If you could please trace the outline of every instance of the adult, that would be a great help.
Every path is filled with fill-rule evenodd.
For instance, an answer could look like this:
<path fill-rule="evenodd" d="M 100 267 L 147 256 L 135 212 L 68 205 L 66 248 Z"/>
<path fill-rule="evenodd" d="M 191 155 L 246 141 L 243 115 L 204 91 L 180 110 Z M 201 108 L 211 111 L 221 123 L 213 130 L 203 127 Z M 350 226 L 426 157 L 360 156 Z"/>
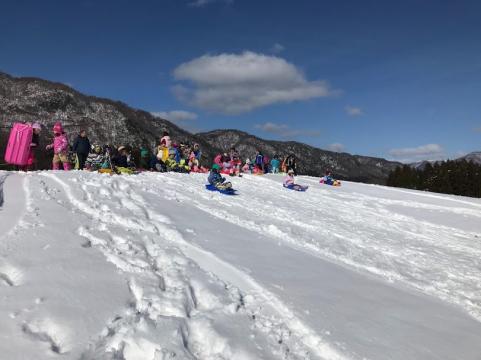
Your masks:
<path fill-rule="evenodd" d="M 264 173 L 264 157 L 262 153 L 258 150 L 257 152 L 256 150 L 255 160 L 254 160 L 256 168 L 262 173 Z"/>
<path fill-rule="evenodd" d="M 293 170 L 295 176 L 296 175 L 297 177 L 297 170 L 296 159 L 294 155 L 295 154 L 290 154 L 286 159 L 285 165 L 287 171 L 292 170 Z"/>
<path fill-rule="evenodd" d="M 78 168 L 79 170 L 83 170 L 85 166 L 85 163 L 91 149 L 91 145 L 89 140 L 87 136 L 86 130 L 81 130 L 79 134 L 75 140 L 72 149 L 74 153 L 76 153 L 78 161 Z"/>

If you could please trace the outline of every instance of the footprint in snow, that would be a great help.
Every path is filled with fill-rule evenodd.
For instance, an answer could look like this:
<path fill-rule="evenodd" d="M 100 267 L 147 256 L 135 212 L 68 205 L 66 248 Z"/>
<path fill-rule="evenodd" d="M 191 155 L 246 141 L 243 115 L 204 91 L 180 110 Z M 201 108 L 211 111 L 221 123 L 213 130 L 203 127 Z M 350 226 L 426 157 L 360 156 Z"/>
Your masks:
<path fill-rule="evenodd" d="M 19 286 L 23 283 L 24 276 L 23 272 L 18 269 L 15 267 L 8 264 L 4 264 L 0 266 L 0 284 L 1 284 L 12 287 Z"/>

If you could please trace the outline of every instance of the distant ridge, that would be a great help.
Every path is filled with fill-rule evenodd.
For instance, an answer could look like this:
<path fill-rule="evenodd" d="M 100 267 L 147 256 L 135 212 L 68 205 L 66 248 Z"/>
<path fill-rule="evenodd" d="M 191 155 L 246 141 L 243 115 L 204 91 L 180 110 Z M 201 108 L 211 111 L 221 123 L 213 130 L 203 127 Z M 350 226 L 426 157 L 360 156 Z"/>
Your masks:
<path fill-rule="evenodd" d="M 218 130 L 197 134 L 193 134 L 164 119 L 152 116 L 149 112 L 132 108 L 121 102 L 83 94 L 64 84 L 31 77 L 16 78 L 0 71 L 0 141 L 0 162 L 2 162 L 6 137 L 13 122 L 39 122 L 49 130 L 57 118 L 61 120 L 71 140 L 80 129 L 88 129 L 90 139 L 94 142 L 117 145 L 123 144 L 155 146 L 163 129 L 168 129 L 173 139 L 177 141 L 196 142 L 201 145 L 205 159 L 205 163 L 210 164 L 215 155 L 233 145 L 240 150 L 243 159 L 253 155 L 257 149 L 268 155 L 293 153 L 297 156 L 300 173 L 316 176 L 323 175 L 326 168 L 331 169 L 339 178 L 363 182 L 384 184 L 390 171 L 402 164 L 383 159 L 322 150 L 302 143 L 291 141 L 274 141 L 266 140 L 238 130 Z M 43 144 L 51 136 L 50 131 L 43 131 Z M 48 158 L 44 157 L 43 164 L 48 164 Z"/>

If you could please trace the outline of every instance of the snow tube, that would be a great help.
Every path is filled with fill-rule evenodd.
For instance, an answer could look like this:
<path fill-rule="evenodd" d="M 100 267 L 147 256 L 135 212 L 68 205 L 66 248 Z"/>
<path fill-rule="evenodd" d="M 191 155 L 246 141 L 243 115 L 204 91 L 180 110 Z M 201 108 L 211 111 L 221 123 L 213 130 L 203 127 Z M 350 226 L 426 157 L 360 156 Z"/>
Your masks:
<path fill-rule="evenodd" d="M 223 190 L 221 190 L 217 189 L 214 185 L 208 184 L 204 186 L 206 187 L 205 188 L 210 191 L 217 192 L 227 195 L 237 195 L 235 190 L 231 188 Z"/>
<path fill-rule="evenodd" d="M 30 145 L 32 140 L 33 134 L 33 130 L 31 126 L 26 124 L 15 123 L 10 133 L 8 142 L 4 158 L 7 163 L 20 166 L 24 166 L 27 165 L 30 152 Z"/>
<path fill-rule="evenodd" d="M 296 184 L 292 184 L 294 185 L 282 185 L 287 189 L 296 191 L 305 192 L 308 188 L 308 186 L 304 186 Z"/>

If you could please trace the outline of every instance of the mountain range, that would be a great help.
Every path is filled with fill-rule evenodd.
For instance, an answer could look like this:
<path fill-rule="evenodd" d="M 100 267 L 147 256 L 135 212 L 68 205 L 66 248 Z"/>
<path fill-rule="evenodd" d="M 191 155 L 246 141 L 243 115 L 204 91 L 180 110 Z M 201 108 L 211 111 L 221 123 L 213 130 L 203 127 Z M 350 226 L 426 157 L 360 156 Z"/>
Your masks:
<path fill-rule="evenodd" d="M 37 78 L 23 77 L 15 77 L 0 72 L 0 164 L 2 159 L 9 130 L 14 122 L 39 122 L 49 131 L 42 131 L 41 143 L 47 143 L 51 137 L 50 129 L 57 120 L 62 122 L 71 140 L 80 129 L 87 129 L 90 140 L 101 144 L 148 146 L 152 148 L 156 145 L 163 130 L 167 129 L 175 142 L 199 142 L 205 157 L 205 161 L 208 165 L 215 155 L 234 146 L 239 150 L 243 158 L 252 157 L 258 149 L 271 157 L 276 154 L 283 156 L 292 152 L 298 159 L 299 173 L 316 176 L 322 175 L 328 167 L 338 178 L 362 182 L 384 184 L 390 171 L 402 164 L 380 158 L 340 153 L 324 150 L 302 143 L 291 141 L 276 141 L 266 140 L 238 130 L 218 130 L 193 134 L 166 120 L 155 116 L 148 112 L 132 108 L 122 102 L 85 95 L 66 85 Z"/>

